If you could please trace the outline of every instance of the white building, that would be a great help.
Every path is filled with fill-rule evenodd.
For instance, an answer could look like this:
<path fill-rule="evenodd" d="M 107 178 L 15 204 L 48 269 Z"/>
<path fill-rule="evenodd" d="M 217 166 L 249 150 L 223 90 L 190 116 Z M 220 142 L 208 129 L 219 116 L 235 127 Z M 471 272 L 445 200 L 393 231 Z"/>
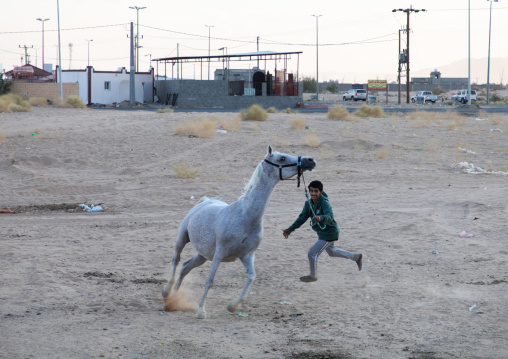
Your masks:
<path fill-rule="evenodd" d="M 116 71 L 95 71 L 92 66 L 88 66 L 85 70 L 62 70 L 62 83 L 79 83 L 79 96 L 83 102 L 88 105 L 95 104 L 106 104 L 119 103 L 125 101 L 130 101 L 130 72 L 127 72 L 125 68 L 121 68 Z M 147 102 L 151 103 L 154 102 L 154 72 L 152 67 L 150 72 L 135 72 L 135 101 L 141 103 Z M 56 71 L 56 82 L 58 82 L 58 66 Z"/>

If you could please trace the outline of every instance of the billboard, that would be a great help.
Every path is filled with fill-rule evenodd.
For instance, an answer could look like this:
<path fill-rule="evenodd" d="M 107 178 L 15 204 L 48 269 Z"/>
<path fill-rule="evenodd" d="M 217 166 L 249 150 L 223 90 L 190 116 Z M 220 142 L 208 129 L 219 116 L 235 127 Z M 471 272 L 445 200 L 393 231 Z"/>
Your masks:
<path fill-rule="evenodd" d="M 370 91 L 386 91 L 387 89 L 387 80 L 368 80 L 367 90 Z"/>

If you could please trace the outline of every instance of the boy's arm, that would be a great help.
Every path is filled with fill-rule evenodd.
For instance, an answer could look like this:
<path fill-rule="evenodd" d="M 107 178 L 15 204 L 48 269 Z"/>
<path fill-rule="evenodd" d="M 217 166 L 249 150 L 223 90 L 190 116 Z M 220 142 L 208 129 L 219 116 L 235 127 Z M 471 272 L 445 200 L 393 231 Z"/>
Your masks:
<path fill-rule="evenodd" d="M 321 206 L 322 210 L 323 213 L 319 216 L 320 218 L 320 223 L 323 224 L 327 224 L 332 222 L 334 218 L 333 215 L 333 211 L 331 206 L 328 201 L 323 201 Z"/>
<path fill-rule="evenodd" d="M 306 222 L 309 217 L 308 211 L 307 208 L 307 202 L 305 202 L 305 204 L 299 216 L 291 226 L 287 228 L 287 231 L 290 233 L 297 229 L 298 228 Z"/>

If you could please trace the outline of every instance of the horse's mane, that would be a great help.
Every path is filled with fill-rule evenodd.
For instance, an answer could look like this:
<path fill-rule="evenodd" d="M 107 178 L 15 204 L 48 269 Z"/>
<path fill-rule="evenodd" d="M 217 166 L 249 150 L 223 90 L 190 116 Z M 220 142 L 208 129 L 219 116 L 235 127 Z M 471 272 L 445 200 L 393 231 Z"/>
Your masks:
<path fill-rule="evenodd" d="M 262 174 L 263 172 L 262 163 L 263 162 L 259 163 L 257 167 L 253 173 L 250 179 L 245 185 L 241 195 L 240 195 L 239 199 L 240 199 L 246 196 L 250 191 L 250 190 L 258 184 Z"/>

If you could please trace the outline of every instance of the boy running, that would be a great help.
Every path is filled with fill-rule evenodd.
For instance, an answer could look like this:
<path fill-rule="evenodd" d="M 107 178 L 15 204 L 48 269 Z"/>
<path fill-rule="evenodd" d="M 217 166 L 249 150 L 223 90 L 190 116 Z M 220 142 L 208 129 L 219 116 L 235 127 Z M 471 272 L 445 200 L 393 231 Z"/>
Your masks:
<path fill-rule="evenodd" d="M 289 228 L 283 230 L 283 236 L 287 239 L 291 233 L 307 221 L 311 217 L 311 225 L 313 230 L 317 232 L 318 236 L 317 242 L 309 249 L 308 256 L 310 268 L 310 275 L 299 277 L 302 282 L 312 282 L 317 280 L 317 263 L 319 255 L 326 250 L 329 256 L 334 257 L 347 258 L 356 262 L 359 270 L 362 270 L 362 254 L 349 252 L 339 248 L 334 248 L 334 242 L 338 240 L 339 236 L 339 228 L 333 216 L 332 208 L 328 200 L 328 196 L 323 190 L 323 184 L 319 181 L 313 181 L 308 185 L 311 201 L 307 200 L 304 205 L 303 209 L 299 216 Z"/>

